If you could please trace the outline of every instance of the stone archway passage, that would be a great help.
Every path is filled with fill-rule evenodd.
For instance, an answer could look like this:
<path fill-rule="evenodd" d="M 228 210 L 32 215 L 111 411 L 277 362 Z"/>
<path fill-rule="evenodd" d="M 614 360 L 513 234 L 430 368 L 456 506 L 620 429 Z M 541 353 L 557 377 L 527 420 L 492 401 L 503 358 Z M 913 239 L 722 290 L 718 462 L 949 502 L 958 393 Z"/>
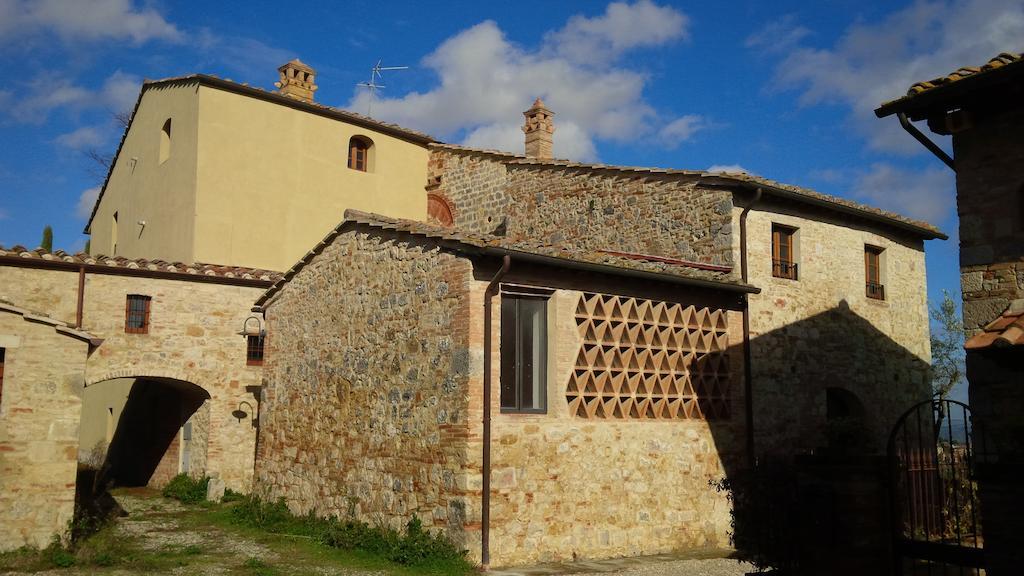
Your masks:
<path fill-rule="evenodd" d="M 163 483 L 178 473 L 178 449 L 179 431 L 211 396 L 203 389 L 189 382 L 166 378 L 139 377 L 135 379 L 111 440 L 101 472 L 101 484 L 116 486 L 144 486 L 154 482 Z"/>

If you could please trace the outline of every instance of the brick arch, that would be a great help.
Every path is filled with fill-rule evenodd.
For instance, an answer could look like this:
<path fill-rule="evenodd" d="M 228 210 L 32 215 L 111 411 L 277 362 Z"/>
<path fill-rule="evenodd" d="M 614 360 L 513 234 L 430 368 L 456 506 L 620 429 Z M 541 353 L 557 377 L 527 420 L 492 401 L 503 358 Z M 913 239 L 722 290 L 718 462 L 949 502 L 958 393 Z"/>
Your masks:
<path fill-rule="evenodd" d="M 119 378 L 155 378 L 175 380 L 190 383 L 202 389 L 212 398 L 214 392 L 210 386 L 204 385 L 198 375 L 189 372 L 162 368 L 132 366 L 103 372 L 97 377 L 87 374 L 85 381 L 85 387 L 93 386 L 102 382 Z"/>
<path fill-rule="evenodd" d="M 441 194 L 434 192 L 427 193 L 427 203 L 428 221 L 435 222 L 447 227 L 453 226 L 454 221 L 454 210 L 451 201 Z"/>

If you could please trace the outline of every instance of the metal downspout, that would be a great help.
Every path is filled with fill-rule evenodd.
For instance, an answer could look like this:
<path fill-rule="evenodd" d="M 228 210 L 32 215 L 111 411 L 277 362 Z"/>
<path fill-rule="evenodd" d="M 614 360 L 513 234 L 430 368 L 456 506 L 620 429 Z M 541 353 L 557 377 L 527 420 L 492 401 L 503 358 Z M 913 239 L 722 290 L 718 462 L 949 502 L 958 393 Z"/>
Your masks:
<path fill-rule="evenodd" d="M 85 278 L 86 272 L 84 266 L 79 266 L 78 271 L 78 285 L 76 311 L 76 316 L 75 329 L 81 329 L 83 325 L 84 303 Z"/>
<path fill-rule="evenodd" d="M 746 431 L 746 448 L 749 466 L 753 467 L 756 461 L 754 439 L 754 417 L 752 391 L 752 356 L 750 342 L 750 323 L 749 294 L 744 294 L 742 317 L 743 327 L 745 408 Z M 763 191 L 760 187 L 755 190 L 755 196 L 742 211 L 740 217 L 740 254 L 741 278 L 744 284 L 748 284 L 747 231 L 747 217 L 750 211 L 761 198 Z"/>
<path fill-rule="evenodd" d="M 911 123 L 904 112 L 898 112 L 897 116 L 902 127 L 917 140 L 956 173 L 955 161 L 949 155 Z"/>
<path fill-rule="evenodd" d="M 511 257 L 505 253 L 501 267 L 487 286 L 484 293 L 484 334 L 483 421 L 482 488 L 481 523 L 481 564 L 485 570 L 489 568 L 490 559 L 489 548 L 491 450 L 491 393 L 492 347 L 491 337 L 492 327 L 492 307 L 491 300 L 498 290 L 499 283 L 509 270 L 511 263 Z"/>

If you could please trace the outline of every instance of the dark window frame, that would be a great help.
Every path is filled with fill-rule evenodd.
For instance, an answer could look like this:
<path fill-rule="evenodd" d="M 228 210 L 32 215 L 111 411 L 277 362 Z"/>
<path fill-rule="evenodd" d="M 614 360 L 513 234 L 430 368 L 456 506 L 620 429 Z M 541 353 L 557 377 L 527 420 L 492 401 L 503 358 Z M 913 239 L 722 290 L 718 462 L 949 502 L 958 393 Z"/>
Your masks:
<path fill-rule="evenodd" d="M 885 301 L 885 293 L 885 289 L 882 277 L 882 255 L 885 248 L 866 244 L 864 250 L 865 282 L 865 294 L 869 299 Z"/>
<path fill-rule="evenodd" d="M 354 136 L 350 138 L 348 148 L 348 168 L 358 171 L 365 172 L 369 172 L 369 160 L 370 150 L 373 145 L 369 139 L 359 136 Z"/>
<path fill-rule="evenodd" d="M 246 336 L 246 366 L 262 366 L 264 362 L 265 346 L 265 337 L 262 333 L 257 335 L 251 334 Z"/>
<path fill-rule="evenodd" d="M 798 264 L 795 257 L 795 239 L 798 228 L 772 223 L 772 277 L 787 279 L 795 281 L 799 279 L 798 270 Z M 782 252 L 785 247 L 785 253 Z"/>
<path fill-rule="evenodd" d="M 547 327 L 548 301 L 551 295 L 551 291 L 539 290 L 522 287 L 514 287 L 509 290 L 502 289 L 501 298 L 501 317 L 502 325 L 499 341 L 499 347 L 503 360 L 500 367 L 500 391 L 499 396 L 500 412 L 504 414 L 546 414 L 548 410 L 548 384 L 547 377 L 549 337 Z M 520 308 L 523 301 L 538 301 L 543 304 L 539 316 L 542 320 L 539 345 L 540 359 L 534 361 L 540 365 L 538 372 L 541 379 L 538 392 L 539 396 L 534 403 L 535 407 L 523 408 L 523 394 L 525 387 L 523 380 L 523 363 L 521 359 L 523 348 L 521 344 L 523 336 L 522 331 L 523 326 Z M 516 304 L 514 315 L 515 331 L 514 341 L 510 344 L 504 339 L 507 318 L 504 303 L 513 300 Z M 516 357 L 512 375 L 508 374 L 505 358 L 511 347 Z M 514 400 L 507 397 L 506 384 L 509 377 L 514 378 Z"/>
<path fill-rule="evenodd" d="M 151 304 L 152 300 L 151 296 L 136 294 L 128 294 L 126 297 L 125 320 L 125 333 L 136 334 L 148 334 L 151 321 Z"/>

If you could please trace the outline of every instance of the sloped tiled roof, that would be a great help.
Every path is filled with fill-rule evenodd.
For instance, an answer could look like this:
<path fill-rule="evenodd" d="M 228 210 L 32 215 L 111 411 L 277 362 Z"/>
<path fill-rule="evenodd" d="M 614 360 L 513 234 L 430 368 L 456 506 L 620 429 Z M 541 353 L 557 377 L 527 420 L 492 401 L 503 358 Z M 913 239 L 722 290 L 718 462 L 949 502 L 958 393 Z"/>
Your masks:
<path fill-rule="evenodd" d="M 925 94 L 931 95 L 941 92 L 966 80 L 973 82 L 991 76 L 995 71 L 1011 69 L 1024 71 L 1024 53 L 1004 52 L 989 60 L 986 64 L 976 67 L 963 67 L 949 74 L 925 81 L 918 82 L 912 85 L 905 96 L 883 103 L 875 112 L 880 117 L 894 113 L 905 107 L 912 101 Z"/>
<path fill-rule="evenodd" d="M 45 314 L 19 307 L 8 301 L 0 299 L 0 311 L 21 315 L 25 320 L 38 323 L 52 326 L 57 332 L 88 342 L 94 346 L 98 346 L 103 340 L 96 336 L 82 330 L 73 327 L 62 321 L 54 319 Z"/>
<path fill-rule="evenodd" d="M 1000 348 L 1014 346 L 1024 346 L 1024 298 L 1012 302 L 1004 313 L 984 327 L 982 332 L 968 339 L 965 344 L 966 350 L 978 350 L 990 348 Z"/>
<path fill-rule="evenodd" d="M 839 197 L 821 193 L 810 189 L 787 184 L 743 172 L 711 172 L 695 170 L 613 165 L 576 162 L 567 160 L 530 158 L 523 155 L 492 150 L 478 149 L 457 145 L 434 143 L 430 147 L 505 158 L 508 165 L 552 167 L 598 171 L 610 171 L 636 174 L 689 176 L 714 184 L 738 184 L 746 187 L 761 188 L 766 194 L 780 196 L 799 202 L 812 203 L 821 207 L 888 223 L 927 238 L 948 238 L 941 230 L 929 223 L 909 218 L 902 215 Z"/>
<path fill-rule="evenodd" d="M 346 230 L 358 225 L 430 239 L 455 250 L 469 253 L 496 256 L 507 254 L 512 256 L 541 257 L 547 264 L 571 268 L 586 264 L 591 270 L 613 274 L 633 271 L 669 281 L 680 280 L 690 284 L 733 291 L 757 293 L 758 289 L 742 282 L 732 274 L 732 268 L 665 258 L 600 250 L 586 251 L 551 245 L 534 244 L 512 241 L 504 237 L 470 233 L 413 220 L 397 219 L 350 209 L 345 212 L 344 221 L 310 251 L 261 297 L 256 302 L 257 307 L 262 306 L 316 256 Z"/>
<path fill-rule="evenodd" d="M 131 271 L 148 271 L 182 275 L 186 280 L 188 276 L 217 277 L 215 278 L 271 282 L 277 281 L 282 275 L 278 272 L 260 269 L 199 263 L 186 264 L 179 262 L 168 262 L 161 260 L 129 259 L 122 257 L 94 256 L 84 253 L 71 254 L 61 250 L 49 253 L 41 248 L 30 250 L 22 246 L 7 248 L 0 246 L 0 266 L 6 262 L 18 262 L 18 258 L 33 264 L 51 263 L 77 266 L 84 265 L 94 269 L 98 267 Z"/>

